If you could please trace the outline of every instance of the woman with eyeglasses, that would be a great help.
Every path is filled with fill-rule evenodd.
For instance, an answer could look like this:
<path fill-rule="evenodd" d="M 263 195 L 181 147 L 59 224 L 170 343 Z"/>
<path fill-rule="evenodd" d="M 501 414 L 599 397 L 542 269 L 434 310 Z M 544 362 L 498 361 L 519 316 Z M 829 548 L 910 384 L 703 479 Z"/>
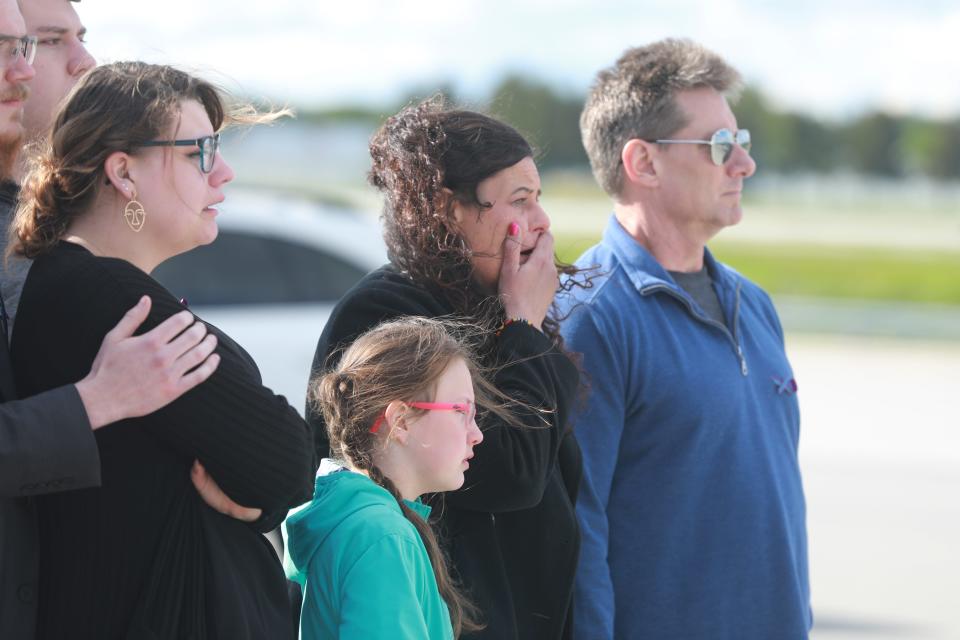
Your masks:
<path fill-rule="evenodd" d="M 101 461 L 102 487 L 38 497 L 40 559 L 38 638 L 294 638 L 287 587 L 281 564 L 261 532 L 275 528 L 288 509 L 309 497 L 312 460 L 307 426 L 285 400 L 262 386 L 256 365 L 242 349 L 214 327 L 208 327 L 218 338 L 219 369 L 204 383 L 156 413 L 105 427 L 95 432 Z M 117 318 L 145 294 L 153 300 L 144 331 L 186 307 L 149 275 L 165 259 L 216 240 L 217 208 L 234 173 L 219 152 L 218 130 L 238 118 L 211 84 L 169 67 L 133 62 L 99 66 L 80 81 L 57 116 L 47 146 L 26 179 L 15 221 L 15 250 L 35 260 L 25 283 L 12 341 L 13 361 L 19 393 L 31 395 L 77 378 L 92 366 L 98 344 Z M 219 494 L 219 512 L 203 501 Z"/>
<path fill-rule="evenodd" d="M 540 180 L 530 145 L 514 128 L 480 113 L 451 109 L 435 98 L 406 109 L 388 119 L 369 144 L 373 163 L 369 180 L 384 196 L 383 224 L 390 263 L 366 277 L 340 300 L 320 338 L 314 362 L 314 371 L 335 365 L 341 351 L 363 332 L 385 320 L 405 316 L 439 317 L 456 316 L 483 329 L 477 348 L 481 365 L 496 372 L 491 380 L 499 391 L 526 406 L 515 413 L 522 427 L 513 427 L 495 414 L 481 412 L 477 420 L 484 434 L 460 490 L 446 492 L 432 503 L 453 570 L 468 597 L 477 605 L 484 628 L 466 635 L 477 638 L 538 640 L 565 637 L 580 535 L 572 508 L 581 474 L 580 451 L 565 420 L 579 385 L 578 369 L 562 349 L 554 316 L 548 313 L 559 283 L 549 219 L 540 204 Z M 323 415 L 307 407 L 321 458 L 329 452 Z"/>

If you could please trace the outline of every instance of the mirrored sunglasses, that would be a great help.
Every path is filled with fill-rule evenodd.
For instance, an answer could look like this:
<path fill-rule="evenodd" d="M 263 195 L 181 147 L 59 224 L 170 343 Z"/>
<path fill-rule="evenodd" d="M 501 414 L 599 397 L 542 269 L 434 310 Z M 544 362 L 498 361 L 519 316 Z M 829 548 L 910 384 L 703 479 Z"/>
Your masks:
<path fill-rule="evenodd" d="M 712 163 L 720 167 L 731 158 L 735 144 L 739 145 L 745 152 L 749 153 L 752 145 L 750 132 L 746 129 L 740 129 L 734 133 L 726 128 L 721 128 L 714 133 L 709 140 L 683 139 L 659 139 L 652 141 L 658 144 L 688 144 L 709 145 Z"/>

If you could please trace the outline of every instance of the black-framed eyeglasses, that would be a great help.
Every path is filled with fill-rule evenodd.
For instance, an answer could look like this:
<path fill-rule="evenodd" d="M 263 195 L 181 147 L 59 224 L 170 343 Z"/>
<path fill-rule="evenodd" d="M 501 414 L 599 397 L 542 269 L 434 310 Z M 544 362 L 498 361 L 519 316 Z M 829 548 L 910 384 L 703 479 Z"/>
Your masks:
<path fill-rule="evenodd" d="M 194 139 L 166 140 L 141 142 L 137 145 L 142 147 L 171 146 L 177 147 L 184 146 L 194 146 L 198 147 L 199 163 L 200 168 L 203 173 L 208 174 L 213 170 L 216 155 L 220 147 L 220 134 L 217 133 L 212 135 Z"/>
<path fill-rule="evenodd" d="M 715 165 L 721 166 L 727 162 L 731 156 L 735 145 L 739 145 L 745 152 L 749 153 L 752 145 L 750 132 L 746 129 L 740 129 L 734 133 L 726 128 L 721 128 L 714 133 L 709 140 L 675 139 L 661 139 L 650 141 L 659 144 L 701 144 L 710 146 L 711 159 Z"/>
<path fill-rule="evenodd" d="M 0 67 L 6 68 L 14 64 L 19 56 L 23 56 L 28 64 L 32 64 L 37 50 L 38 37 L 28 35 L 20 37 L 3 34 L 0 34 Z"/>

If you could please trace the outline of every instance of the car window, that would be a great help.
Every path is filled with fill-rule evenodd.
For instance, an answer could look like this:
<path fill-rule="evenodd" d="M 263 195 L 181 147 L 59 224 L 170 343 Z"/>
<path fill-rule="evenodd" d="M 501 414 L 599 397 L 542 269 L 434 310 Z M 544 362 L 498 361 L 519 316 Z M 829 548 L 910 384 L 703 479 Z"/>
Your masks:
<path fill-rule="evenodd" d="M 215 242 L 170 259 L 155 270 L 153 276 L 176 296 L 185 298 L 191 306 L 334 302 L 366 274 L 366 270 L 320 248 L 281 239 L 223 229 Z"/>

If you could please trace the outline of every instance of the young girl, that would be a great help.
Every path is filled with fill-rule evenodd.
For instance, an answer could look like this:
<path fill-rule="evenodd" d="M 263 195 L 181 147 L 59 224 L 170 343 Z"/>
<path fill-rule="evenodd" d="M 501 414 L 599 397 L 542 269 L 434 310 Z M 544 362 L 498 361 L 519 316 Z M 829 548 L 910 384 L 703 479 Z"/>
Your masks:
<path fill-rule="evenodd" d="M 313 501 L 287 519 L 285 526 L 288 575 L 305 585 L 301 627 L 301 638 L 448 639 L 477 628 L 471 606 L 453 583 L 427 518 L 431 509 L 417 499 L 423 494 L 460 489 L 475 447 L 484 439 L 475 421 L 476 402 L 511 422 L 503 407 L 483 399 L 500 396 L 478 373 L 469 349 L 451 335 L 443 321 L 412 316 L 382 324 L 352 342 L 335 369 L 311 381 L 311 399 L 324 416 L 335 460 L 324 459 L 318 473 Z"/>

